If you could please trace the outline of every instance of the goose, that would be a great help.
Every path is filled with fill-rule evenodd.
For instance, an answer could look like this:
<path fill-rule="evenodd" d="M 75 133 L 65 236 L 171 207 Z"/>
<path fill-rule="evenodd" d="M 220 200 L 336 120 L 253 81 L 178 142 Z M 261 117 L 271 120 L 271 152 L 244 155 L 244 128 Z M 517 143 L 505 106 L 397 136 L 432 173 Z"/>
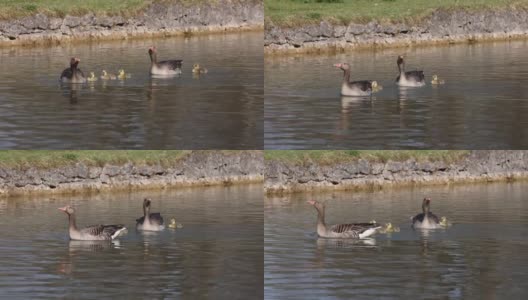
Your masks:
<path fill-rule="evenodd" d="M 192 72 L 196 74 L 203 74 L 208 73 L 208 70 L 206 68 L 202 67 L 198 64 L 195 64 L 194 63 Z"/>
<path fill-rule="evenodd" d="M 98 240 L 113 240 L 125 234 L 126 234 L 127 230 L 125 226 L 121 224 L 117 225 L 93 225 L 87 226 L 81 229 L 77 228 L 75 220 L 75 211 L 73 207 L 68 205 L 58 209 L 64 212 L 68 215 L 69 219 L 69 235 L 71 240 L 82 240 L 86 241 L 91 240 L 91 241 Z"/>
<path fill-rule="evenodd" d="M 440 227 L 440 221 L 438 217 L 430 211 L 430 198 L 424 198 L 422 203 L 422 207 L 423 213 L 418 214 L 412 218 L 412 224 L 413 228 L 426 229 L 434 229 Z"/>
<path fill-rule="evenodd" d="M 116 78 L 117 78 L 115 74 L 109 73 L 105 70 L 102 70 L 102 75 L 100 77 L 101 79 L 106 80 L 116 80 Z"/>
<path fill-rule="evenodd" d="M 420 87 L 425 85 L 424 71 L 411 71 L 405 72 L 405 66 L 404 57 L 400 55 L 397 60 L 398 70 L 399 70 L 399 74 L 396 79 L 396 83 L 400 86 L 416 87 Z"/>
<path fill-rule="evenodd" d="M 62 73 L 61 72 L 60 80 L 65 83 L 85 83 L 86 79 L 83 73 L 78 67 L 78 65 L 80 61 L 80 59 L 73 57 L 72 57 L 70 61 L 70 68 L 68 68 L 64 69 Z"/>
<path fill-rule="evenodd" d="M 125 73 L 124 69 L 120 69 L 118 73 L 117 77 L 122 80 L 129 78 L 131 78 L 131 74 L 127 73 Z"/>
<path fill-rule="evenodd" d="M 98 78 L 96 77 L 94 72 L 90 72 L 90 76 L 87 79 L 87 81 L 94 82 L 98 80 Z"/>
<path fill-rule="evenodd" d="M 328 227 L 327 226 L 324 219 L 325 215 L 325 205 L 311 199 L 307 203 L 313 206 L 316 210 L 318 214 L 317 225 L 317 233 L 319 237 L 328 238 L 345 238 L 362 239 L 370 236 L 376 233 L 378 229 L 382 227 L 375 223 L 363 223 L 341 224 L 335 225 Z"/>
<path fill-rule="evenodd" d="M 439 79 L 437 75 L 433 75 L 432 78 L 431 84 L 436 85 L 440 85 L 445 83 L 445 80 L 441 79 Z"/>
<path fill-rule="evenodd" d="M 335 67 L 339 68 L 344 71 L 344 75 L 341 88 L 341 96 L 371 96 L 373 88 L 372 83 L 374 82 L 370 80 L 356 81 L 350 82 L 350 65 L 346 63 L 340 63 L 338 64 L 334 64 L 334 68 Z M 376 84 L 377 87 L 377 81 Z"/>
<path fill-rule="evenodd" d="M 157 51 L 155 47 L 150 47 L 148 52 L 150 56 L 151 60 L 151 69 L 150 73 L 154 75 L 170 75 L 181 74 L 182 60 L 169 60 L 157 62 Z"/>
<path fill-rule="evenodd" d="M 160 231 L 165 228 L 163 219 L 160 213 L 150 213 L 151 199 L 145 198 L 143 202 L 143 208 L 144 216 L 136 220 L 137 223 L 135 227 L 139 230 L 152 231 Z"/>

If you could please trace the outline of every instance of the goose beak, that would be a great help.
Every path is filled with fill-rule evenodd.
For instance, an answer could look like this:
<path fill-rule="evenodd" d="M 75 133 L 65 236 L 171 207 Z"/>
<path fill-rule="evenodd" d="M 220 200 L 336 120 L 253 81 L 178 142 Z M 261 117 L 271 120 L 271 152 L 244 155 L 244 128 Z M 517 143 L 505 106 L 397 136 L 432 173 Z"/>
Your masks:
<path fill-rule="evenodd" d="M 312 205 L 315 205 L 315 201 L 314 200 L 310 200 L 305 203 Z"/>
<path fill-rule="evenodd" d="M 66 206 L 64 207 L 58 208 L 58 210 L 65 212 L 66 212 L 67 208 Z"/>
<path fill-rule="evenodd" d="M 333 65 L 335 66 L 333 67 L 341 68 L 342 66 L 342 64 L 338 63 Z"/>

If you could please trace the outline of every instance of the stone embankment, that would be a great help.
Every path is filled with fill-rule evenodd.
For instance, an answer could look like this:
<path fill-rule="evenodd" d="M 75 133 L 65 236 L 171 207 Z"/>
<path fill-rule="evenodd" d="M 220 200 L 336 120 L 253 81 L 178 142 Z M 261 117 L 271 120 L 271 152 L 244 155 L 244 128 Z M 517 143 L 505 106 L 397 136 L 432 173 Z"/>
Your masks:
<path fill-rule="evenodd" d="M 21 195 L 35 193 L 73 193 L 96 192 L 104 190 L 128 190 L 193 186 L 226 185 L 241 183 L 262 182 L 264 165 L 262 151 L 239 151 L 235 154 L 211 151 L 194 151 L 170 166 L 154 165 L 138 165 L 131 163 L 119 165 L 89 166 L 82 163 L 77 163 L 54 169 L 43 170 L 32 168 L 24 170 L 0 168 L 0 196 Z"/>
<path fill-rule="evenodd" d="M 438 161 L 429 161 L 419 162 L 413 159 L 404 161 L 373 162 L 363 159 L 355 161 L 330 165 L 321 165 L 314 163 L 308 163 L 301 165 L 279 161 L 269 160 L 265 162 L 265 191 L 269 194 L 339 190 L 379 189 L 389 187 L 479 182 L 500 181 L 510 181 L 518 179 L 528 179 L 528 151 L 482 151 L 478 150 L 472 152 L 466 157 L 457 162 L 449 163 Z"/>
<path fill-rule="evenodd" d="M 149 37 L 179 35 L 186 35 L 197 33 L 236 31 L 262 29 L 264 22 L 263 1 L 217 0 L 209 2 L 200 2 L 194 6 L 179 2 L 155 2 L 149 6 L 142 12 L 133 17 L 98 15 L 91 13 L 81 16 L 72 16 L 68 15 L 62 18 L 50 17 L 44 14 L 38 14 L 20 19 L 4 21 L 0 21 L 0 45 L 55 44 L 67 41 L 88 40 L 100 40 L 119 39 L 135 37 Z"/>
<path fill-rule="evenodd" d="M 267 22 L 265 26 L 265 52 L 269 54 L 318 52 L 331 51 L 342 51 L 353 48 L 380 47 L 403 47 L 422 44 L 443 44 L 489 40 L 501 40 L 517 38 L 528 38 L 528 10 L 524 8 L 508 8 L 497 10 L 483 10 L 471 11 L 438 9 L 417 24 L 399 23 L 381 23 L 377 21 L 372 21 L 366 24 L 334 25 L 324 21 L 319 24 L 292 28 L 283 28 Z"/>

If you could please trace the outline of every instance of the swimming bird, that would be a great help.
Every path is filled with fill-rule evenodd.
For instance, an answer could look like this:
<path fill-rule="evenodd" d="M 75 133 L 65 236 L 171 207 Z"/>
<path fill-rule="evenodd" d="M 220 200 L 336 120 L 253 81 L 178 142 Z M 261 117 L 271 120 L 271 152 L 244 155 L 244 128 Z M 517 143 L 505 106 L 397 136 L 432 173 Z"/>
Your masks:
<path fill-rule="evenodd" d="M 193 73 L 198 74 L 203 74 L 208 73 L 208 70 L 206 68 L 202 67 L 198 64 L 194 64 L 193 67 Z"/>
<path fill-rule="evenodd" d="M 368 237 L 376 233 L 379 228 L 383 227 L 378 224 L 374 223 L 361 223 L 341 224 L 335 225 L 328 227 L 325 223 L 325 205 L 311 199 L 307 203 L 313 206 L 316 210 L 318 214 L 317 225 L 317 232 L 318 236 L 325 238 L 347 238 L 360 239 Z"/>
<path fill-rule="evenodd" d="M 154 75 L 170 75 L 181 74 L 182 60 L 168 60 L 157 62 L 157 51 L 155 47 L 150 47 L 148 52 L 151 59 L 151 69 L 150 73 Z"/>
<path fill-rule="evenodd" d="M 78 65 L 80 61 L 80 59 L 73 57 L 72 57 L 70 61 L 70 68 L 68 68 L 64 69 L 62 73 L 61 72 L 60 80 L 65 83 L 85 83 L 86 79 L 83 73 L 78 67 Z"/>
<path fill-rule="evenodd" d="M 145 198 L 143 202 L 143 208 L 144 216 L 136 220 L 137 223 L 135 227 L 139 230 L 154 231 L 160 231 L 165 228 L 163 219 L 160 213 L 150 213 L 151 199 Z"/>
<path fill-rule="evenodd" d="M 181 228 L 184 226 L 180 223 L 177 223 L 175 219 L 173 217 L 170 221 L 169 225 L 167 226 L 170 228 L 176 229 L 177 228 Z"/>
<path fill-rule="evenodd" d="M 131 74 L 127 73 L 125 73 L 124 69 L 120 69 L 117 77 L 122 80 L 129 78 L 131 78 Z"/>
<path fill-rule="evenodd" d="M 341 96 L 370 96 L 372 93 L 372 88 L 373 90 L 372 83 L 373 81 L 369 80 L 357 81 L 350 82 L 350 65 L 346 63 L 341 63 L 337 64 L 333 66 L 339 68 L 344 71 L 344 75 L 341 88 Z"/>
<path fill-rule="evenodd" d="M 100 77 L 101 79 L 106 80 L 116 80 L 116 78 L 117 78 L 115 74 L 109 73 L 105 70 L 102 70 L 102 75 Z"/>
<path fill-rule="evenodd" d="M 440 221 L 438 217 L 430 211 L 430 199 L 428 198 L 424 198 L 422 204 L 422 208 L 423 212 L 419 214 L 416 215 L 412 220 L 412 225 L 414 228 L 425 229 L 432 229 L 439 228 L 439 225 Z"/>
<path fill-rule="evenodd" d="M 431 84 L 436 85 L 440 85 L 445 83 L 445 80 L 439 79 L 437 75 L 433 75 L 432 78 Z"/>
<path fill-rule="evenodd" d="M 75 240 L 112 240 L 117 238 L 122 235 L 126 234 L 127 230 L 125 226 L 121 224 L 117 225 L 95 225 L 87 226 L 81 229 L 77 229 L 75 218 L 75 211 L 73 207 L 68 205 L 59 209 L 67 214 L 69 218 L 69 233 L 70 239 Z"/>
<path fill-rule="evenodd" d="M 94 72 L 90 72 L 90 75 L 87 79 L 87 81 L 89 81 L 93 82 L 98 80 L 98 78 L 96 77 Z"/>
<path fill-rule="evenodd" d="M 403 56 L 399 56 L 397 60 L 398 70 L 399 70 L 399 74 L 396 79 L 396 83 L 401 86 L 416 87 L 424 86 L 425 82 L 424 71 L 411 71 L 405 72 L 405 64 Z"/>

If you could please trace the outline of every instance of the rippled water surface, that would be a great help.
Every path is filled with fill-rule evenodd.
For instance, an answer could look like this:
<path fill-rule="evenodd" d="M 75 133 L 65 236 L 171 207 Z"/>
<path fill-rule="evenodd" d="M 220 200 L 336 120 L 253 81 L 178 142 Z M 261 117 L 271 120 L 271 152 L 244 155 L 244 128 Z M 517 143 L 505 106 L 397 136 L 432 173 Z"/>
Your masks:
<path fill-rule="evenodd" d="M 9 299 L 180 299 L 258 299 L 263 297 L 263 242 L 262 185 L 216 188 L 110 194 L 94 196 L 22 198 L 18 199 L 0 199 L 0 298 Z M 69 203 L 74 204 L 78 211 L 77 222 L 79 226 L 102 223 L 124 223 L 129 229 L 129 233 L 115 243 L 102 242 L 69 241 L 67 231 L 68 217 L 56 208 Z M 160 211 L 167 222 L 172 218 L 183 224 L 183 228 L 148 234 L 136 232 L 134 227 L 136 218 L 142 215 L 142 197 L 151 197 L 153 201 L 153 211 Z"/>
<path fill-rule="evenodd" d="M 447 187 L 402 189 L 368 193 L 343 192 L 312 195 L 298 194 L 290 197 L 265 199 L 264 251 L 265 265 L 265 299 L 523 299 L 527 297 L 528 261 L 526 250 L 528 243 L 528 205 L 525 200 L 528 189 L 528 183 L 514 183 Z M 390 222 L 402 231 L 388 235 L 378 235 L 375 239 L 358 242 L 317 238 L 315 233 L 316 213 L 314 208 L 304 202 L 309 199 L 327 201 L 326 220 L 328 224 L 376 220 L 379 224 Z M 445 216 L 454 224 L 446 230 L 414 231 L 410 226 L 410 218 L 421 210 L 421 199 L 425 196 L 432 197 L 431 207 L 433 212 L 440 216 Z"/>
<path fill-rule="evenodd" d="M 262 33 L 235 34 L 199 36 L 188 38 L 171 38 L 76 44 L 44 48 L 21 47 L 0 49 L 0 139 L 0 148 L 49 148 L 132 149 L 140 148 L 159 149 L 255 149 L 262 148 L 263 120 L 263 60 Z M 80 85 L 59 84 L 58 79 L 63 69 L 69 66 L 69 59 L 73 56 L 79 57 L 81 61 L 79 66 L 86 76 L 92 70 L 99 76 L 103 69 L 116 74 L 121 67 L 132 74 L 131 78 L 123 81 L 117 80 Z M 147 52 L 150 45 L 156 45 L 159 59 L 183 59 L 183 75 L 173 78 L 153 78 L 149 75 L 150 59 Z M 208 74 L 194 78 L 191 71 L 194 63 L 199 63 L 209 70 Z"/>
<path fill-rule="evenodd" d="M 265 148 L 270 149 L 374 148 L 379 149 L 421 148 L 472 149 L 525 149 L 528 145 L 528 84 L 528 41 L 489 43 L 408 49 L 350 52 L 345 54 L 316 56 L 266 57 L 265 72 L 265 114 L 264 118 Z M 352 80 L 376 80 L 385 88 L 371 98 L 340 97 L 342 72 L 332 66 L 339 62 L 348 62 L 352 67 Z M 424 69 L 428 85 L 422 88 L 400 89 L 393 83 L 397 74 L 396 57 L 405 53 L 407 70 Z M 437 74 L 446 81 L 445 85 L 433 87 L 430 83 L 432 74 Z"/>

